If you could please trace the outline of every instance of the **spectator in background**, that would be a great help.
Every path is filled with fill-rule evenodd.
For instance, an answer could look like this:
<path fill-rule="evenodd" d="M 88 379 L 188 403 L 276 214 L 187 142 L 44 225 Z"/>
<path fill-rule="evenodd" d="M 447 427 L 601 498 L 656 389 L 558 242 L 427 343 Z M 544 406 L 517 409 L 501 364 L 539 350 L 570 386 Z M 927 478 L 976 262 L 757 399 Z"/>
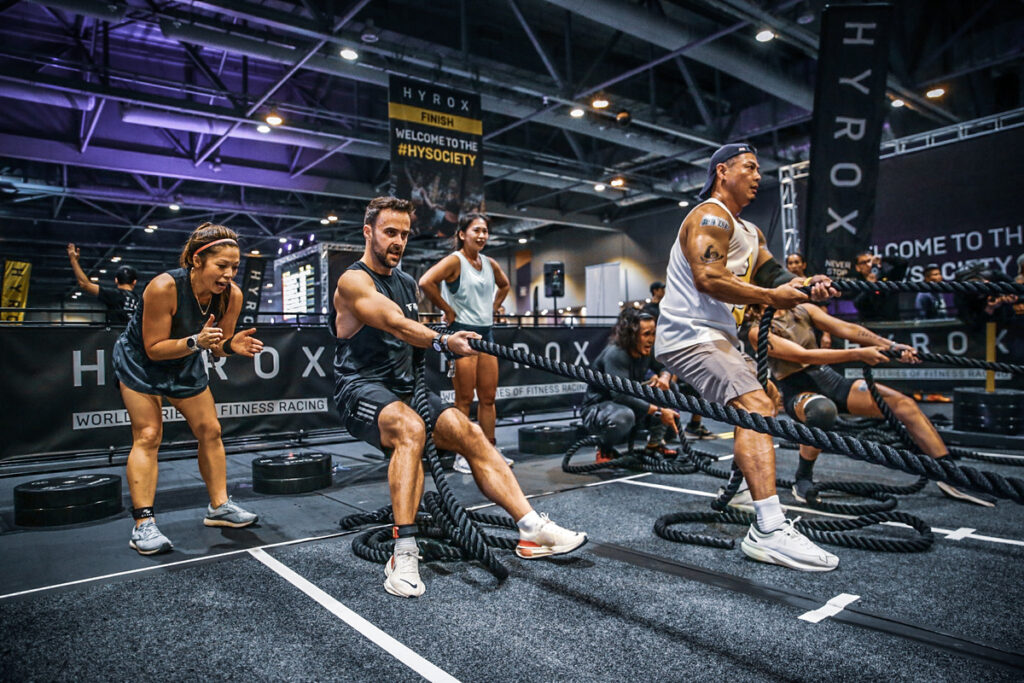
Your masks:
<path fill-rule="evenodd" d="M 1021 254 L 1017 260 L 1018 273 L 1015 278 L 1015 281 L 1018 283 L 1024 284 L 1024 254 Z"/>
<path fill-rule="evenodd" d="M 67 252 L 79 287 L 86 293 L 97 297 L 107 308 L 106 325 L 122 327 L 128 323 L 138 306 L 139 296 L 134 291 L 137 281 L 137 271 L 130 266 L 121 265 L 115 273 L 115 287 L 103 286 L 91 281 L 79 264 L 80 250 L 72 243 L 68 243 Z"/>
<path fill-rule="evenodd" d="M 802 254 L 798 252 L 790 253 L 786 258 L 786 269 L 796 277 L 805 278 L 809 275 L 806 273 L 807 265 L 806 260 Z"/>
<path fill-rule="evenodd" d="M 660 281 L 656 281 L 650 284 L 651 301 L 645 305 L 642 310 L 653 317 L 656 322 L 660 314 L 660 302 L 663 298 L 665 294 L 665 284 Z"/>
<path fill-rule="evenodd" d="M 652 316 L 656 323 L 660 315 L 660 302 L 665 295 L 665 284 L 660 281 L 655 281 L 650 285 L 651 301 L 643 307 L 642 312 Z M 693 413 L 683 430 L 685 435 L 695 439 L 712 439 L 716 436 L 702 424 L 702 416 L 698 414 Z M 671 439 L 671 433 L 667 437 Z"/>
<path fill-rule="evenodd" d="M 908 261 L 902 257 L 890 256 L 882 257 L 869 251 L 862 251 L 856 255 L 854 262 L 854 277 L 864 282 L 899 281 L 904 279 L 908 266 Z M 899 320 L 899 297 L 892 294 L 876 290 L 858 293 L 854 296 L 853 302 L 858 312 L 858 319 L 862 321 Z"/>
<path fill-rule="evenodd" d="M 984 295 L 957 293 L 954 298 L 958 316 L 969 331 L 980 330 L 988 322 L 994 322 L 1001 327 L 1005 326 L 1014 318 L 1014 306 L 1019 298 L 1015 295 Z M 1010 282 L 1011 278 L 1001 270 L 989 268 L 981 264 L 957 271 L 956 281 Z"/>
<path fill-rule="evenodd" d="M 919 318 L 926 319 L 944 318 L 948 316 L 945 299 L 941 293 L 935 292 L 919 292 L 915 300 L 915 308 Z M 943 278 L 939 266 L 935 264 L 928 264 L 924 270 L 924 282 L 942 282 Z"/>

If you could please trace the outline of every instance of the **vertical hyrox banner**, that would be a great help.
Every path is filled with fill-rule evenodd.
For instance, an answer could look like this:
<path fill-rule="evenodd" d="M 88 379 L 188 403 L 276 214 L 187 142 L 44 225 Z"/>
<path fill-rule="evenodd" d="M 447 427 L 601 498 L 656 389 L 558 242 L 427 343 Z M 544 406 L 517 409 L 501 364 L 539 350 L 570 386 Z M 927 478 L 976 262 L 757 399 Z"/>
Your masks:
<path fill-rule="evenodd" d="M 856 253 L 867 248 L 870 243 L 879 163 L 879 145 L 883 120 L 891 6 L 879 3 L 858 5 L 830 5 L 823 10 L 811 146 L 805 243 L 811 271 L 838 277 L 845 276 Z"/>
<path fill-rule="evenodd" d="M 399 197 L 410 199 L 415 207 L 412 229 L 414 235 L 421 234 L 450 236 L 454 233 L 460 213 L 483 210 L 482 116 L 479 95 L 459 92 L 431 84 L 391 75 L 389 82 L 389 111 L 391 146 L 391 176 L 393 192 Z"/>
<path fill-rule="evenodd" d="M 249 256 L 246 261 L 242 282 L 243 301 L 242 308 L 238 321 L 238 326 L 242 328 L 248 328 L 255 325 L 259 314 L 259 307 L 261 295 L 261 287 L 265 272 L 267 260 L 261 257 Z"/>

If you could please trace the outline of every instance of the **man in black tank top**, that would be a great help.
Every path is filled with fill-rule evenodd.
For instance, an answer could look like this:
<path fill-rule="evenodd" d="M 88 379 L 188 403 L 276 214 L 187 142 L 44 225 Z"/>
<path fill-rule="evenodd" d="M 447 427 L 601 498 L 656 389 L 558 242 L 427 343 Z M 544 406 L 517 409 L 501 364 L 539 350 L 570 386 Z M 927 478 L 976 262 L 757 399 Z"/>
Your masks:
<path fill-rule="evenodd" d="M 385 568 L 387 592 L 402 597 L 417 597 L 425 591 L 418 570 L 415 517 L 423 491 L 424 476 L 422 453 L 426 436 L 425 422 L 410 406 L 413 388 L 413 349 L 431 347 L 461 355 L 476 354 L 467 341 L 480 335 L 466 331 L 444 336 L 417 322 L 416 285 L 410 276 L 397 269 L 410 234 L 410 202 L 387 196 L 373 199 L 367 208 L 363 231 L 366 246 L 363 257 L 339 277 L 334 297 L 336 346 L 335 361 L 335 400 L 344 423 L 349 432 L 391 455 L 388 476 L 394 519 L 395 549 Z M 516 554 L 526 559 L 569 553 L 587 542 L 586 534 L 566 530 L 531 508 L 508 465 L 476 424 L 430 391 L 434 443 L 440 449 L 456 451 L 468 460 L 481 492 L 515 518 L 521 532 Z"/>

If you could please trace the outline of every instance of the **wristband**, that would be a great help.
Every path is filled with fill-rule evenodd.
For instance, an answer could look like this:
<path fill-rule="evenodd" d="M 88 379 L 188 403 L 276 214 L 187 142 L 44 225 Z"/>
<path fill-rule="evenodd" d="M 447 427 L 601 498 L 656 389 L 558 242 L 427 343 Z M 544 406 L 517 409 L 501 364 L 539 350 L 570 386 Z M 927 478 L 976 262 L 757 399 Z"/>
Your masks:
<path fill-rule="evenodd" d="M 225 340 L 222 345 L 222 352 L 226 355 L 231 355 L 235 353 L 231 347 L 231 341 L 233 338 L 233 336 Z"/>

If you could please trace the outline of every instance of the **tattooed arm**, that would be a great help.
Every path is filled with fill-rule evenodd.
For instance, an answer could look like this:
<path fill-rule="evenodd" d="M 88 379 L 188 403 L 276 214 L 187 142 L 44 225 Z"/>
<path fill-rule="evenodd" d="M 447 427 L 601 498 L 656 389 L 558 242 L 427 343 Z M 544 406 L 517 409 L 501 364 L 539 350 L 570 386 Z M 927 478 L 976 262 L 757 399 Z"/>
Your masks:
<path fill-rule="evenodd" d="M 733 231 L 733 227 L 724 210 L 714 205 L 709 205 L 702 209 L 692 212 L 681 228 L 679 236 L 681 249 L 693 272 L 695 285 L 700 292 L 728 304 L 747 304 L 754 303 L 767 304 L 779 309 L 786 309 L 808 300 L 807 296 L 791 285 L 785 285 L 771 289 L 761 287 L 745 282 L 728 270 L 727 263 L 729 244 Z"/>

